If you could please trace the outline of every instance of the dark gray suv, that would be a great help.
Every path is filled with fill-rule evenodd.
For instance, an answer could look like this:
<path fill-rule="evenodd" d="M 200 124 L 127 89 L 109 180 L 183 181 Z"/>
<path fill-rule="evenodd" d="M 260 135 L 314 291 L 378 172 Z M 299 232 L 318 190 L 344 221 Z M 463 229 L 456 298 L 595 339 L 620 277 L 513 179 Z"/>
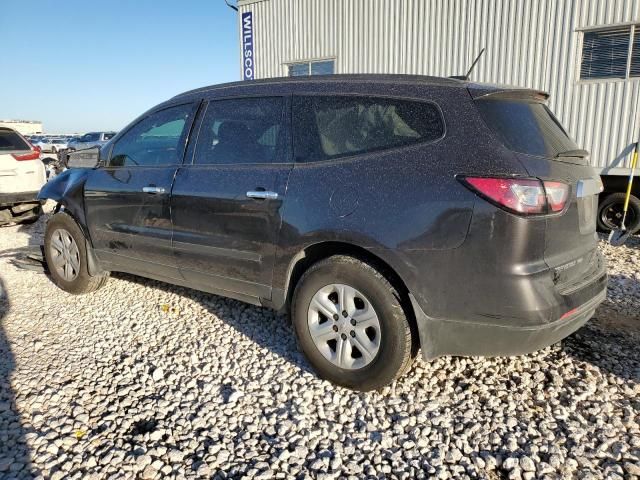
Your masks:
<path fill-rule="evenodd" d="M 420 348 L 426 360 L 443 355 L 515 355 L 530 352 L 558 341 L 586 323 L 606 294 L 607 273 L 597 246 L 595 215 L 601 180 L 545 104 L 545 92 L 475 84 L 458 80 L 412 76 L 344 76 L 247 81 L 186 92 L 144 113 L 98 151 L 96 168 L 69 169 L 44 187 L 39 197 L 58 201 L 57 213 L 49 220 L 45 238 L 45 256 L 54 282 L 69 293 L 85 293 L 104 285 L 109 271 L 127 272 L 290 312 L 299 345 L 319 375 L 343 386 L 363 390 L 383 387 L 406 371 Z"/>

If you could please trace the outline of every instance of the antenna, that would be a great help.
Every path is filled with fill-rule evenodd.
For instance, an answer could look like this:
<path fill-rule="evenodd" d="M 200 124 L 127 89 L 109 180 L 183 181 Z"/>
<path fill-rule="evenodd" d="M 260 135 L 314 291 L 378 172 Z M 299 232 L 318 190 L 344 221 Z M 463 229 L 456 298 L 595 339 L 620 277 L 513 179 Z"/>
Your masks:
<path fill-rule="evenodd" d="M 237 6 L 231 5 L 233 4 L 230 4 L 228 0 L 224 0 L 227 6 L 236 11 L 237 13 L 238 9 Z"/>
<path fill-rule="evenodd" d="M 475 59 L 467 73 L 464 78 L 464 80 L 469 80 L 470 75 L 474 69 L 476 65 L 485 51 L 485 48 L 483 47 Z"/>

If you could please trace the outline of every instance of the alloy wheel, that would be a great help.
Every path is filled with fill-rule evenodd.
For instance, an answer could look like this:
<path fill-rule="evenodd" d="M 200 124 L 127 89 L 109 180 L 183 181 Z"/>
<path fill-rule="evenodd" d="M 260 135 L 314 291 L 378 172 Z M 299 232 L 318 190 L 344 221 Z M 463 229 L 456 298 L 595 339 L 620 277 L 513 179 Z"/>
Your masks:
<path fill-rule="evenodd" d="M 351 286 L 342 284 L 330 284 L 318 290 L 311 299 L 308 311 L 308 326 L 311 337 L 316 347 L 326 359 L 339 368 L 351 370 L 363 368 L 373 361 L 380 349 L 381 337 L 381 330 L 379 318 L 370 300 L 360 292 Z"/>
<path fill-rule="evenodd" d="M 78 247 L 75 241 L 69 232 L 64 229 L 56 229 L 52 235 L 50 245 L 50 252 L 53 265 L 56 271 L 65 281 L 70 282 L 74 280 L 78 275 L 80 270 L 80 256 Z"/>

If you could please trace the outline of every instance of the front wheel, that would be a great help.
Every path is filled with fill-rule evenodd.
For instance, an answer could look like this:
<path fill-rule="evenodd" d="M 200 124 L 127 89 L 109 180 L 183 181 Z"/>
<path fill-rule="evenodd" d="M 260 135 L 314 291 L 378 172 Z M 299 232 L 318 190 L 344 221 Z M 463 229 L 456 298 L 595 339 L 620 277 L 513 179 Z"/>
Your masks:
<path fill-rule="evenodd" d="M 302 351 L 319 376 L 341 386 L 363 391 L 378 389 L 387 385 L 407 371 L 411 364 L 415 340 L 412 335 L 410 325 L 399 299 L 399 294 L 382 274 L 370 265 L 355 258 L 341 255 L 327 258 L 310 267 L 300 280 L 294 293 L 292 304 L 292 319 L 297 339 Z"/>
<path fill-rule="evenodd" d="M 598 210 L 597 223 L 599 229 L 604 232 L 608 232 L 614 229 L 620 229 L 622 221 L 625 197 L 625 194 L 620 192 L 608 195 L 600 202 Z M 640 199 L 631 195 L 628 207 L 625 223 L 626 230 L 635 233 L 640 231 Z"/>
<path fill-rule="evenodd" d="M 45 233 L 44 246 L 46 263 L 51 277 L 54 283 L 63 290 L 73 294 L 89 293 L 98 289 L 106 283 L 108 276 L 104 274 L 93 276 L 89 274 L 87 266 L 87 254 L 85 237 L 82 231 L 73 218 L 65 213 L 61 212 L 56 214 L 48 221 Z"/>

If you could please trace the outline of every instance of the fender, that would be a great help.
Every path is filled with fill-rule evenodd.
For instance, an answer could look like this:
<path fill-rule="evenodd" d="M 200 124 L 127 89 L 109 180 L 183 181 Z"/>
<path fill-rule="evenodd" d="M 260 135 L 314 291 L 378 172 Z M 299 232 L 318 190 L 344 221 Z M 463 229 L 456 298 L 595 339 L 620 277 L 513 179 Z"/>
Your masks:
<path fill-rule="evenodd" d="M 41 189 L 37 197 L 40 201 L 50 199 L 55 201 L 61 206 L 76 220 L 86 237 L 89 238 L 85 215 L 83 191 L 86 180 L 91 169 L 77 168 L 79 169 L 68 169 L 44 185 Z"/>
<path fill-rule="evenodd" d="M 77 223 L 85 236 L 86 241 L 87 263 L 88 273 L 93 276 L 103 273 L 103 271 L 94 252 L 86 221 L 83 192 L 86 180 L 91 169 L 81 168 L 69 169 L 57 176 L 42 187 L 37 197 L 40 201 L 50 199 L 56 201 L 58 204 L 56 211 L 60 210 L 69 214 Z"/>

